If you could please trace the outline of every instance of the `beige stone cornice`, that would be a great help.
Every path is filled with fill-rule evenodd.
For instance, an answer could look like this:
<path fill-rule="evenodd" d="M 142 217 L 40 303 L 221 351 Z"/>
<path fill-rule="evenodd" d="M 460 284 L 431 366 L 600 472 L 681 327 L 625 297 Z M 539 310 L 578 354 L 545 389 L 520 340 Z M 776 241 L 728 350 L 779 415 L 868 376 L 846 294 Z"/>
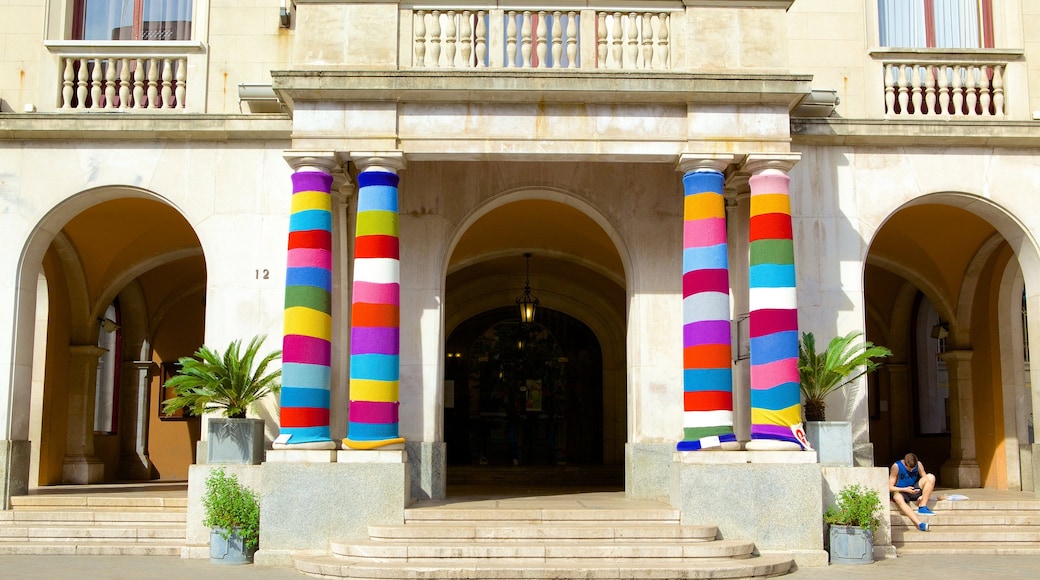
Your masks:
<path fill-rule="evenodd" d="M 291 138 L 292 120 L 287 114 L 242 115 L 127 113 L 81 112 L 77 113 L 0 113 L 0 140 L 78 140 L 121 141 L 222 142 L 244 140 L 283 140 L 288 144 Z"/>
<path fill-rule="evenodd" d="M 791 118 L 791 143 L 810 145 L 927 147 L 1040 147 L 1040 121 L 976 120 L 956 118 L 925 120 L 869 119 L 848 119 L 832 117 L 819 119 L 801 118 Z"/>
<path fill-rule="evenodd" d="M 657 71 L 605 71 L 509 69 L 479 70 L 424 69 L 420 70 L 321 69 L 317 70 L 277 70 L 271 72 L 273 87 L 283 102 L 293 104 L 299 101 L 366 101 L 433 103 L 438 102 L 475 103 L 698 104 L 738 104 L 782 105 L 790 110 L 811 90 L 811 75 L 772 73 L 688 73 Z"/>

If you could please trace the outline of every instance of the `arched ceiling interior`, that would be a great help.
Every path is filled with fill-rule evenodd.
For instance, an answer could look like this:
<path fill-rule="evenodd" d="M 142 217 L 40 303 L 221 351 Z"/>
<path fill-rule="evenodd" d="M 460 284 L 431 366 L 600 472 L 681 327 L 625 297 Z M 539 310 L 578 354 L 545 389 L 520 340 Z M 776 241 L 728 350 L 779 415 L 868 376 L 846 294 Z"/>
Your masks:
<path fill-rule="evenodd" d="M 85 276 L 91 298 L 96 299 L 113 280 L 122 276 L 128 269 L 135 268 L 143 270 L 137 278 L 147 298 L 148 303 L 154 307 L 180 294 L 187 288 L 196 288 L 206 280 L 206 267 L 199 240 L 186 220 L 170 206 L 154 200 L 135 198 L 121 198 L 102 202 L 83 211 L 68 222 L 62 232 L 75 249 Z"/>
<path fill-rule="evenodd" d="M 500 295 L 503 305 L 508 305 L 523 292 L 525 270 L 524 252 L 531 252 L 530 269 L 532 292 L 544 305 L 552 307 L 551 293 L 560 293 L 576 296 L 593 296 L 609 305 L 613 315 L 624 318 L 626 301 L 624 266 L 614 244 L 601 227 L 588 216 L 572 206 L 550 200 L 524 200 L 511 203 L 490 211 L 470 226 L 457 243 L 449 263 L 447 281 L 447 308 L 452 309 L 454 300 L 465 300 L 473 296 Z"/>

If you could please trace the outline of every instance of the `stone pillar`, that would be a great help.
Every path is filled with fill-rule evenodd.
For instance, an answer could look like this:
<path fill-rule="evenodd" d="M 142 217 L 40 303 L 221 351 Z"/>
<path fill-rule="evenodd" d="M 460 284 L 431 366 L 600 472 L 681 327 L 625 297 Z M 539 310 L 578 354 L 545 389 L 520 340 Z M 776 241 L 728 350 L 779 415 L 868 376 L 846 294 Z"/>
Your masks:
<path fill-rule="evenodd" d="M 94 454 L 94 408 L 95 402 L 97 369 L 99 357 L 107 351 L 95 345 L 75 345 L 70 347 L 70 364 L 67 409 L 66 449 L 63 466 L 63 483 L 78 484 L 98 483 L 104 479 L 104 465 Z"/>
<path fill-rule="evenodd" d="M 739 448 L 733 429 L 732 363 L 727 232 L 723 189 L 725 178 L 723 172 L 732 161 L 729 157 L 719 158 L 683 155 L 679 163 L 679 170 L 683 172 L 684 204 L 682 303 L 683 337 L 683 437 L 676 447 L 679 452 L 723 447 Z"/>
<path fill-rule="evenodd" d="M 332 317 L 332 208 L 331 189 L 336 159 L 332 152 L 308 153 L 293 152 L 285 155 L 294 170 L 286 278 L 282 367 L 282 389 L 280 395 L 280 433 L 274 444 L 275 449 L 336 449 L 330 433 L 330 396 Z"/>
<path fill-rule="evenodd" d="M 125 419 L 122 423 L 120 431 L 120 449 L 119 474 L 121 479 L 130 480 L 146 480 L 151 478 L 151 464 L 148 455 L 149 398 L 150 379 L 158 368 L 152 360 L 143 361 L 124 361 L 123 366 L 127 379 L 121 392 L 122 405 L 121 418 Z"/>
<path fill-rule="evenodd" d="M 972 366 L 972 350 L 951 350 L 938 355 L 946 362 L 949 380 L 949 403 L 951 439 L 951 458 L 941 466 L 940 483 L 943 487 L 968 488 L 981 487 L 981 474 L 976 455 L 973 391 L 971 374 Z"/>
<path fill-rule="evenodd" d="M 403 448 L 404 440 L 399 434 L 400 336 L 400 274 L 398 197 L 399 172 L 404 166 L 403 154 L 397 153 L 351 154 L 358 171 L 357 224 L 355 234 L 351 320 L 349 430 L 342 444 L 352 449 L 382 449 Z"/>
<path fill-rule="evenodd" d="M 747 449 L 793 450 L 808 448 L 802 427 L 798 364 L 799 342 L 794 254 L 788 171 L 799 158 L 797 154 L 781 155 L 750 155 L 744 167 L 750 173 L 749 272 L 749 329 L 751 348 L 750 370 L 751 438 Z"/>
<path fill-rule="evenodd" d="M 727 225 L 729 245 L 731 292 L 734 316 L 734 332 L 736 347 L 733 354 L 733 388 L 734 432 L 742 446 L 750 440 L 750 365 L 748 335 L 747 331 L 749 306 L 748 301 L 748 227 L 750 211 L 750 196 L 748 190 L 748 175 L 743 173 L 736 173 L 727 180 Z"/>

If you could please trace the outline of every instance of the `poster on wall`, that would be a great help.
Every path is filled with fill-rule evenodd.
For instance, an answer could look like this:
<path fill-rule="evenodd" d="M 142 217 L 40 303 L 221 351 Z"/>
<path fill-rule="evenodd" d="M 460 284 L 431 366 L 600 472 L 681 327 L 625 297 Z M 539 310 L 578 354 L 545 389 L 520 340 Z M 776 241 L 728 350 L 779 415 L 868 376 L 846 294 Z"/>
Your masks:
<path fill-rule="evenodd" d="M 542 411 L 542 380 L 528 379 L 526 382 L 526 410 L 538 412 Z"/>

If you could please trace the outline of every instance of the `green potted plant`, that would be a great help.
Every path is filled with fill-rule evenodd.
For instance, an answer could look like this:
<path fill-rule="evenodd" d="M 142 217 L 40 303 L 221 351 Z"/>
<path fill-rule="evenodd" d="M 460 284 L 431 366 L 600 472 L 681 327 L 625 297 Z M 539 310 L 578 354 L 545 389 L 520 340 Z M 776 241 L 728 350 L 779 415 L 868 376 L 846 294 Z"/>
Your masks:
<path fill-rule="evenodd" d="M 826 408 L 825 399 L 829 394 L 843 388 L 864 375 L 877 369 L 881 363 L 873 359 L 887 357 L 892 354 L 890 350 L 881 346 L 875 346 L 871 341 L 855 342 L 863 334 L 855 330 L 844 336 L 833 338 L 824 350 L 817 352 L 813 333 L 803 333 L 800 342 L 798 367 L 800 378 L 800 390 L 805 400 L 804 405 L 806 421 L 824 421 Z"/>
<path fill-rule="evenodd" d="M 281 356 L 281 350 L 272 352 L 260 359 L 258 353 L 266 337 L 258 336 L 252 338 L 243 352 L 240 339 L 233 341 L 222 355 L 204 345 L 199 348 L 194 357 L 183 357 L 178 360 L 180 368 L 177 374 L 165 382 L 165 386 L 174 390 L 174 396 L 163 403 L 164 413 L 170 414 L 185 408 L 199 417 L 206 413 L 219 413 L 224 416 L 210 419 L 208 423 L 207 463 L 236 463 L 259 464 L 263 456 L 264 421 L 260 419 L 246 419 L 246 412 L 252 404 L 280 390 L 281 369 L 268 373 L 266 368 Z"/>
<path fill-rule="evenodd" d="M 873 533 L 882 524 L 883 508 L 878 490 L 868 489 L 859 484 L 850 484 L 841 489 L 835 499 L 835 505 L 829 506 L 824 515 L 824 522 L 829 525 L 829 550 L 831 563 L 844 564 L 868 564 L 873 562 Z"/>
<path fill-rule="evenodd" d="M 202 500 L 205 516 L 203 524 L 211 528 L 210 559 L 212 563 L 229 564 L 246 564 L 251 562 L 259 542 L 259 528 L 260 522 L 259 503 L 255 492 L 243 486 L 234 474 L 226 474 L 223 468 L 217 468 L 208 475 L 204 494 Z"/>

